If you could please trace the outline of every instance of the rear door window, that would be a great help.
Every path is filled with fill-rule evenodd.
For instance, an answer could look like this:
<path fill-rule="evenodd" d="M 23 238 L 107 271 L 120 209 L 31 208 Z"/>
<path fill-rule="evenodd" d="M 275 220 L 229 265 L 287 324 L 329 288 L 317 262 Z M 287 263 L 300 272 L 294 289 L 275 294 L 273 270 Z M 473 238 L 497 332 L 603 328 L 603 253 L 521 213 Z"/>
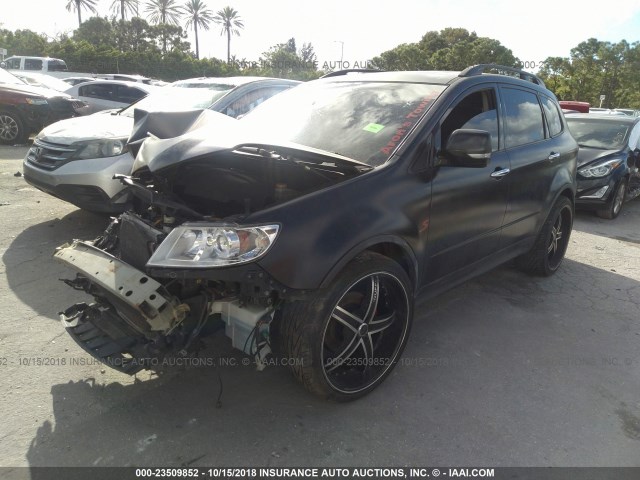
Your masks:
<path fill-rule="evenodd" d="M 552 138 L 562 132 L 562 123 L 558 109 L 554 101 L 550 98 L 546 96 L 542 95 L 540 96 L 542 103 L 544 112 L 546 117 L 550 135 Z"/>
<path fill-rule="evenodd" d="M 26 58 L 24 64 L 24 70 L 42 70 L 42 66 L 43 64 L 42 60 L 38 59 L 32 59 Z"/>
<path fill-rule="evenodd" d="M 134 87 L 119 85 L 117 88 L 116 95 L 114 101 L 123 103 L 130 104 L 146 96 L 147 94 L 146 92 L 140 89 Z"/>
<path fill-rule="evenodd" d="M 514 88 L 502 87 L 501 92 L 505 109 L 505 140 L 507 149 L 539 141 L 545 139 L 544 125 L 542 113 L 538 99 L 536 94 L 530 91 Z"/>
<path fill-rule="evenodd" d="M 115 85 L 108 84 L 104 84 L 92 83 L 93 84 L 86 85 L 79 88 L 79 95 L 81 96 L 100 99 L 105 100 L 114 101 L 114 89 Z"/>

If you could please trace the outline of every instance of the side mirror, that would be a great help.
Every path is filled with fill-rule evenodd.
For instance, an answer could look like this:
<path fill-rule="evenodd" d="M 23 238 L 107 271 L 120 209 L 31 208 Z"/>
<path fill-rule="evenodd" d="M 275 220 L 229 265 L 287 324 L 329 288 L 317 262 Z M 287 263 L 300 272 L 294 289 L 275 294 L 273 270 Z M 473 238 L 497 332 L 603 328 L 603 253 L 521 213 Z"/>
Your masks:
<path fill-rule="evenodd" d="M 7 65 L 6 62 L 2 61 L 1 63 L 0 61 L 0 68 L 5 69 L 6 69 Z"/>
<path fill-rule="evenodd" d="M 640 149 L 636 149 L 631 152 L 630 152 L 628 157 L 627 160 L 627 164 L 629 168 L 639 167 L 640 169 Z"/>
<path fill-rule="evenodd" d="M 491 156 L 492 149 L 490 133 L 486 131 L 471 129 L 458 129 L 451 134 L 444 150 L 439 153 L 439 164 L 441 165 L 480 168 L 486 167 Z"/>

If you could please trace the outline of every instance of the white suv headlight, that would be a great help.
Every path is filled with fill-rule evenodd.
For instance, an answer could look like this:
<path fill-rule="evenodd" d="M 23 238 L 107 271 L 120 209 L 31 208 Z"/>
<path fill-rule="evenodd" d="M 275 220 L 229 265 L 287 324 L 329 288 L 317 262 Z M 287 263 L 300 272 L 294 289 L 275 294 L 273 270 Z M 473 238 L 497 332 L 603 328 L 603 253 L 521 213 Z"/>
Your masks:
<path fill-rule="evenodd" d="M 585 167 L 578 170 L 578 173 L 582 176 L 586 178 L 600 178 L 606 176 L 615 168 L 621 163 L 621 159 L 614 159 L 616 160 L 611 160 L 592 166 Z"/>
<path fill-rule="evenodd" d="M 172 230 L 167 237 L 156 250 L 147 263 L 147 267 L 202 268 L 222 267 L 252 261 L 264 255 L 274 242 L 280 229 L 280 225 L 272 225 L 252 227 L 238 227 L 219 225 L 191 223 L 182 225 Z"/>
<path fill-rule="evenodd" d="M 73 160 L 103 158 L 121 155 L 127 151 L 126 138 L 119 139 L 115 138 L 111 139 L 92 140 L 76 142 L 72 145 L 78 148 L 77 152 L 73 156 Z"/>

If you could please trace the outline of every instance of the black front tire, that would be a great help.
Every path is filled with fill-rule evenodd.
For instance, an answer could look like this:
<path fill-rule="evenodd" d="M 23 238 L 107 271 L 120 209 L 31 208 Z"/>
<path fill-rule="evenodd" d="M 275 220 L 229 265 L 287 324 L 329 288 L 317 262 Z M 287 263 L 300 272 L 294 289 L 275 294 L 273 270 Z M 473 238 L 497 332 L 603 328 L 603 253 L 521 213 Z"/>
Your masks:
<path fill-rule="evenodd" d="M 558 270 L 564 258 L 572 229 L 574 209 L 572 203 L 567 197 L 561 196 L 554 205 L 540 231 L 533 246 L 530 251 L 516 259 L 516 265 L 522 270 L 532 275 L 541 276 L 550 276 Z"/>
<path fill-rule="evenodd" d="M 400 265 L 387 257 L 371 252 L 365 252 L 352 260 L 327 288 L 314 292 L 308 301 L 298 301 L 285 304 L 280 314 L 275 343 L 280 346 L 281 354 L 287 357 L 294 376 L 311 392 L 323 398 L 329 398 L 339 401 L 349 401 L 362 397 L 380 385 L 396 364 L 406 344 L 411 325 L 413 312 L 413 298 L 411 281 Z"/>
<path fill-rule="evenodd" d="M 619 181 L 611 198 L 605 208 L 596 211 L 596 213 L 599 217 L 607 219 L 615 219 L 621 212 L 626 198 L 627 182 L 626 178 L 624 178 Z"/>
<path fill-rule="evenodd" d="M 11 111 L 4 110 L 0 110 L 0 144 L 11 145 L 25 143 L 28 136 L 23 121 L 19 115 Z"/>

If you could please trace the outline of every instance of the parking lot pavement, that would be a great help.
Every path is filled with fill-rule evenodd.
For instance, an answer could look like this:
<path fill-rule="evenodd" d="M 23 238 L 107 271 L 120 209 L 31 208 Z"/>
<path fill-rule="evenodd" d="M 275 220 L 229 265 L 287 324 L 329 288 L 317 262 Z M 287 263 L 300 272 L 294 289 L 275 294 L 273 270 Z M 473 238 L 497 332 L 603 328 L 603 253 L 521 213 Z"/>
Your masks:
<path fill-rule="evenodd" d="M 139 374 L 136 380 L 95 363 L 67 336 L 57 319 L 57 311 L 88 298 L 57 280 L 72 275 L 50 257 L 55 247 L 73 238 L 91 238 L 106 225 L 107 219 L 81 211 L 36 190 L 16 176 L 27 148 L 0 147 L 0 199 L 2 275 L 0 279 L 0 358 L 3 380 L 0 395 L 2 407 L 0 466 L 153 465 L 277 466 L 438 465 L 461 466 L 640 466 L 640 200 L 626 205 L 621 217 L 610 222 L 585 213 L 577 217 L 566 260 L 557 276 L 544 279 L 528 277 L 506 266 L 464 284 L 419 307 L 403 361 L 381 387 L 356 403 L 338 404 L 321 401 L 304 392 L 283 367 L 268 367 L 263 373 L 240 363 L 244 357 L 233 352 L 225 336 L 210 340 L 202 357 L 224 357 L 227 365 L 169 369 L 164 375 Z M 220 388 L 218 372 L 223 385 L 222 408 L 215 408 Z"/>

